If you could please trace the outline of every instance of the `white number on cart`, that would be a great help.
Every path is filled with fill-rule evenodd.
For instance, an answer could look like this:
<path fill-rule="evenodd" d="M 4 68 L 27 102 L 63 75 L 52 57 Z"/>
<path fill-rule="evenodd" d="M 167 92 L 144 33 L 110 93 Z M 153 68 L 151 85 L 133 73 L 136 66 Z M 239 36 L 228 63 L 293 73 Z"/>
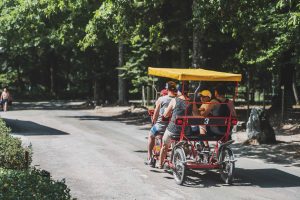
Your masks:
<path fill-rule="evenodd" d="M 204 120 L 204 124 L 207 124 L 205 125 L 209 124 L 209 118 L 205 118 Z"/>

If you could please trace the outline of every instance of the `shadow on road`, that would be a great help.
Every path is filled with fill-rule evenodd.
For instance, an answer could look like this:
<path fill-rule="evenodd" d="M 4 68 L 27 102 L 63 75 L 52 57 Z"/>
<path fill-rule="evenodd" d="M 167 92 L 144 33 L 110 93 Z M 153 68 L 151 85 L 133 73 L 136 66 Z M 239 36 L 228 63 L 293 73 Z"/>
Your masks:
<path fill-rule="evenodd" d="M 146 112 L 139 113 L 135 113 L 133 114 L 129 112 L 124 112 L 124 113 L 119 115 L 113 116 L 88 116 L 90 115 L 82 116 L 60 116 L 63 118 L 76 118 L 80 120 L 89 120 L 108 121 L 117 121 L 128 124 L 129 125 L 135 125 L 139 126 L 147 124 L 150 124 L 150 118 Z M 148 128 L 147 130 L 149 130 Z"/>
<path fill-rule="evenodd" d="M 4 117 L 4 120 L 8 126 L 12 129 L 12 133 L 18 135 L 28 136 L 43 135 L 68 135 L 70 134 L 56 129 L 55 129 L 30 121 L 17 120 L 9 119 L 5 119 Z"/>
<path fill-rule="evenodd" d="M 227 187 L 236 186 L 255 186 L 263 188 L 275 188 L 296 187 L 300 187 L 300 177 L 290 174 L 280 170 L 271 168 L 267 169 L 245 169 L 237 168 L 236 170 L 235 177 L 234 181 L 232 185 L 224 184 L 218 172 L 212 170 L 200 171 L 196 171 L 188 170 L 187 173 L 186 180 L 183 186 L 188 187 L 199 188 L 220 187 L 229 186 Z M 166 176 L 165 179 L 171 179 L 170 176 Z"/>
<path fill-rule="evenodd" d="M 10 110 L 72 110 L 85 109 L 89 109 L 93 108 L 90 104 L 90 103 L 82 101 L 60 101 L 56 100 L 56 101 L 34 102 L 14 102 L 13 106 L 10 107 Z"/>
<path fill-rule="evenodd" d="M 244 157 L 257 159 L 261 159 L 269 163 L 283 164 L 296 166 L 300 167 L 300 143 L 288 143 L 282 142 L 274 145 L 265 145 L 263 144 L 258 146 L 256 145 L 244 145 L 240 143 L 233 144 L 232 147 L 237 157 Z M 119 115 L 113 116 L 87 116 L 89 115 L 83 116 L 60 116 L 63 118 L 76 118 L 80 120 L 87 120 L 110 121 L 118 121 L 126 124 L 140 126 L 139 129 L 142 130 L 150 130 L 150 127 L 144 125 L 150 125 L 150 118 L 146 112 L 136 113 L 125 112 Z"/>
<path fill-rule="evenodd" d="M 263 169 L 242 169 L 238 168 L 236 172 L 236 178 L 237 176 L 236 184 L 244 183 L 248 182 L 252 185 L 257 186 L 264 188 L 276 188 L 295 187 L 299 187 L 300 185 L 300 177 L 293 175 L 278 169 L 273 168 Z"/>
<path fill-rule="evenodd" d="M 294 143 L 282 142 L 275 145 L 262 144 L 258 146 L 259 145 L 251 145 L 233 144 L 232 147 L 237 157 L 246 157 L 251 158 L 262 159 L 269 163 L 286 164 L 296 164 L 300 159 L 300 143 Z"/>

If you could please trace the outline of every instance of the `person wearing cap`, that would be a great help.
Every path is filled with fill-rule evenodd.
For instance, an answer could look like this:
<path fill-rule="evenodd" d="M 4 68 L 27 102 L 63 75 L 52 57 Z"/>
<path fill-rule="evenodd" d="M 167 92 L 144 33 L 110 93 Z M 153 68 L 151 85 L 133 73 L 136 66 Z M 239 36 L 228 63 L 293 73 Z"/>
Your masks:
<path fill-rule="evenodd" d="M 232 117 L 236 117 L 236 113 L 233 102 L 225 97 L 226 93 L 226 88 L 224 85 L 218 84 L 220 85 L 217 85 L 214 92 L 215 96 L 215 98 L 210 101 L 211 103 L 207 105 L 207 106 L 203 112 L 202 111 L 202 116 L 206 117 L 207 116 L 209 115 L 214 116 L 222 116 L 223 118 L 224 113 L 224 109 L 223 111 L 224 105 L 228 111 L 229 115 L 230 113 Z M 210 126 L 209 128 L 212 133 L 219 135 L 223 135 L 227 128 L 226 126 Z"/>
<path fill-rule="evenodd" d="M 187 96 L 185 91 L 187 91 L 188 87 L 186 86 L 184 92 L 181 86 L 177 88 L 178 92 L 176 98 L 172 99 L 170 103 L 166 109 L 163 115 L 165 117 L 171 117 L 171 119 L 164 133 L 163 138 L 163 143 L 162 148 L 160 154 L 158 165 L 157 168 L 162 168 L 165 159 L 169 148 L 171 143 L 171 137 L 174 135 L 178 135 L 180 134 L 182 130 L 182 126 L 178 125 L 175 123 L 177 116 L 191 115 L 192 113 L 192 108 L 191 104 L 188 103 L 189 98 Z M 186 126 L 184 132 L 188 133 L 190 127 Z"/>
<path fill-rule="evenodd" d="M 200 113 L 200 115 L 203 115 L 204 112 L 208 105 L 208 104 L 205 103 L 210 102 L 212 95 L 210 91 L 208 90 L 204 90 L 199 93 L 202 104 L 203 103 L 200 107 L 199 109 Z"/>
<path fill-rule="evenodd" d="M 212 95 L 210 91 L 208 90 L 203 90 L 199 93 L 201 101 L 202 104 L 199 109 L 199 113 L 202 117 L 204 113 L 207 108 L 208 108 L 209 104 L 206 103 L 209 102 L 210 102 Z M 199 127 L 200 131 L 200 135 L 205 135 L 207 131 L 206 129 L 206 125 L 200 125 Z"/>
<path fill-rule="evenodd" d="M 151 161 L 152 154 L 152 150 L 154 146 L 155 138 L 158 134 L 164 132 L 166 129 L 168 125 L 169 121 L 164 119 L 163 114 L 165 110 L 168 106 L 171 101 L 176 95 L 177 90 L 176 87 L 176 83 L 172 81 L 168 81 L 166 85 L 167 95 L 166 95 L 159 97 L 155 104 L 155 107 L 154 112 L 152 118 L 152 122 L 153 126 L 150 130 L 148 138 L 148 154 L 147 161 L 144 163 L 151 165 L 152 159 Z"/>

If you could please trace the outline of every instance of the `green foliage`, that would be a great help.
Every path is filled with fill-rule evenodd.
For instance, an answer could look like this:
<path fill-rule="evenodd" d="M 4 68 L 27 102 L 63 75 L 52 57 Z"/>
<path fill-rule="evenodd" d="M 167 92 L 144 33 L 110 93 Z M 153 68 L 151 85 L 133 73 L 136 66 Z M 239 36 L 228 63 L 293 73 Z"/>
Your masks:
<path fill-rule="evenodd" d="M 106 37 L 117 43 L 121 42 L 126 45 L 126 59 L 125 64 L 122 68 L 124 73 L 122 75 L 125 79 L 130 80 L 133 87 L 130 92 L 135 93 L 141 90 L 141 85 L 148 84 L 149 80 L 147 73 L 147 66 L 160 65 L 161 61 L 157 58 L 164 52 L 170 53 L 174 51 L 178 53 L 180 46 L 182 40 L 187 39 L 182 36 L 182 29 L 184 29 L 188 20 L 179 18 L 175 19 L 168 13 L 173 11 L 167 11 L 167 6 L 174 10 L 176 17 L 185 17 L 186 13 L 182 13 L 182 5 L 186 6 L 190 2 L 173 2 L 162 0 L 140 1 L 126 1 L 120 0 L 112 1 L 108 0 L 103 2 L 86 28 L 86 35 L 80 44 L 84 49 L 103 44 L 102 40 Z M 178 32 L 178 27 L 174 26 L 178 21 L 180 32 L 174 35 L 176 31 Z M 163 58 L 168 64 L 173 61 Z M 170 28 L 170 30 L 165 29 Z"/>
<path fill-rule="evenodd" d="M 98 62 L 97 58 L 92 58 L 82 52 L 78 46 L 79 41 L 85 36 L 85 27 L 94 11 L 100 5 L 100 1 L 89 1 L 85 0 L 71 1 L 52 1 L 45 0 L 37 1 L 33 0 L 25 1 L 22 0 L 18 1 L 7 0 L 0 2 L 0 46 L 4 50 L 0 55 L 0 65 L 2 74 L 13 74 L 18 76 L 10 82 L 4 81 L 10 85 L 18 88 L 18 92 L 22 92 L 27 93 L 38 85 L 42 85 L 46 90 L 44 93 L 56 92 L 56 94 L 62 93 L 67 87 L 72 86 L 76 87 L 82 85 L 83 80 L 76 78 L 89 71 L 93 71 Z M 91 70 L 81 70 L 83 64 Z M 89 86 L 86 84 L 84 90 Z M 53 74 L 49 73 L 52 69 Z M 72 80 L 76 79 L 75 84 Z"/>
<path fill-rule="evenodd" d="M 248 44 L 251 49 L 256 49 L 256 52 L 252 52 L 248 50 L 244 51 L 243 55 L 246 57 L 245 61 L 250 64 L 263 63 L 270 62 L 276 66 L 278 66 L 279 60 L 286 51 L 291 51 L 290 61 L 296 64 L 295 61 L 299 59 L 299 55 L 295 52 L 299 47 L 299 32 L 300 28 L 299 23 L 300 18 L 296 16 L 300 13 L 299 2 L 297 6 L 296 2 L 290 1 L 281 1 L 269 2 L 263 7 L 257 11 L 253 12 L 252 15 L 256 20 L 254 26 L 253 25 L 252 41 L 257 41 L 254 43 Z M 249 33 L 243 36 L 244 37 L 250 36 Z M 244 17 L 250 17 L 249 16 L 242 16 Z M 297 58 L 293 57 L 296 56 Z"/>
<path fill-rule="evenodd" d="M 1 83 L 3 87 L 14 84 L 16 81 L 17 83 L 17 73 L 15 70 L 13 71 L 1 74 L 0 75 L 0 83 Z"/>
<path fill-rule="evenodd" d="M 23 169 L 27 168 L 30 164 L 32 160 L 32 155 L 31 150 L 30 148 L 26 149 L 22 147 L 22 143 L 20 139 L 18 138 L 12 137 L 10 134 L 10 129 L 6 127 L 6 126 L 5 122 L 1 119 L 0 120 L 0 167 L 2 167 L 10 169 Z M 28 164 L 25 158 L 25 151 L 28 151 L 29 155 L 28 160 Z"/>
<path fill-rule="evenodd" d="M 42 93 L 61 94 L 64 98 L 66 91 L 81 93 L 75 96 L 90 96 L 93 92 L 91 85 L 97 81 L 101 81 L 104 88 L 112 88 L 116 91 L 116 85 L 111 86 L 105 82 L 114 83 L 116 79 L 117 53 L 117 47 L 119 43 L 124 44 L 125 56 L 122 76 L 131 82 L 130 92 L 139 92 L 140 88 L 148 82 L 147 71 L 147 66 L 176 67 L 191 67 L 191 58 L 195 50 L 193 44 L 195 34 L 199 37 L 199 46 L 197 50 L 201 52 L 205 64 L 204 68 L 226 71 L 243 72 L 251 68 L 254 72 L 278 74 L 280 68 L 288 64 L 299 67 L 300 59 L 299 47 L 300 27 L 300 3 L 295 0 L 243 0 L 237 1 L 215 0 L 145 0 L 104 0 L 100 1 L 92 0 L 60 1 L 54 0 L 18 0 L 6 0 L 0 2 L 0 47 L 5 51 L 0 54 L 0 64 L 1 72 L 0 81 L 4 84 L 15 85 L 19 90 L 29 95 L 33 90 Z M 53 74 L 49 73 L 52 69 Z"/>
<path fill-rule="evenodd" d="M 0 168 L 0 199 L 12 200 L 16 199 L 29 200 L 35 199 L 52 200 L 67 200 L 71 199 L 70 190 L 66 185 L 64 180 L 60 181 L 55 181 L 49 176 L 47 172 L 35 169 L 29 170 L 12 170 L 4 169 Z"/>
<path fill-rule="evenodd" d="M 0 120 L 0 136 L 4 136 L 9 134 L 11 131 L 11 129 L 7 127 L 5 122 L 1 119 Z"/>
<path fill-rule="evenodd" d="M 64 180 L 60 181 L 55 181 L 51 178 L 49 173 L 43 170 L 39 170 L 34 168 L 28 168 L 27 164 L 29 165 L 32 160 L 32 153 L 31 149 L 26 149 L 29 153 L 28 158 L 28 163 L 26 163 L 25 156 L 25 150 L 21 145 L 21 140 L 10 135 L 11 130 L 7 127 L 4 121 L 0 118 L 0 192 L 0 199 L 12 200 L 17 199 L 22 199 L 27 200 L 35 199 L 64 200 L 71 199 L 70 193 L 70 189 L 66 185 Z"/>

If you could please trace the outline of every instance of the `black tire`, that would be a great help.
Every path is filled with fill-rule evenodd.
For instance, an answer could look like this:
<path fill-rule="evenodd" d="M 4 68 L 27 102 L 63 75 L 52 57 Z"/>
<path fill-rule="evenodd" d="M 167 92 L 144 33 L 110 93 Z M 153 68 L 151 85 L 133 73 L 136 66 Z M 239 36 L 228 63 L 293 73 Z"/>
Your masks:
<path fill-rule="evenodd" d="M 221 179 L 227 184 L 231 184 L 233 180 L 235 168 L 234 156 L 232 150 L 226 147 L 221 150 L 219 158 L 220 164 L 221 165 L 220 170 Z"/>
<path fill-rule="evenodd" d="M 184 183 L 186 174 L 185 164 L 184 163 L 186 160 L 185 154 L 182 148 L 176 148 L 174 152 L 173 158 L 172 161 L 174 166 L 173 173 L 173 174 L 175 181 L 178 185 L 182 185 Z"/>

